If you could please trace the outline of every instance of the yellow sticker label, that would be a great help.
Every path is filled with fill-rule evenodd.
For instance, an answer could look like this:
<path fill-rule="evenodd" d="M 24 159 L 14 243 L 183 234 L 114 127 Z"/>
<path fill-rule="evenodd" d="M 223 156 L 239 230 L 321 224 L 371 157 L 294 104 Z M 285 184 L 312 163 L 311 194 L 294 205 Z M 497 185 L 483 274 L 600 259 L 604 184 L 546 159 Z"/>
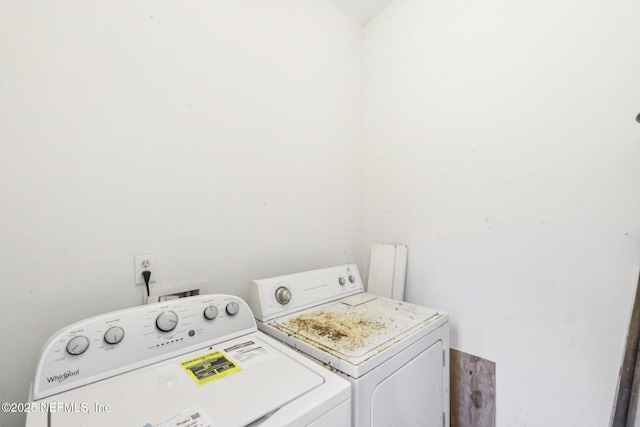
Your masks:
<path fill-rule="evenodd" d="M 200 386 L 219 379 L 239 371 L 242 369 L 237 363 L 226 355 L 221 351 L 214 351 L 179 363 L 180 365 L 191 378 Z"/>

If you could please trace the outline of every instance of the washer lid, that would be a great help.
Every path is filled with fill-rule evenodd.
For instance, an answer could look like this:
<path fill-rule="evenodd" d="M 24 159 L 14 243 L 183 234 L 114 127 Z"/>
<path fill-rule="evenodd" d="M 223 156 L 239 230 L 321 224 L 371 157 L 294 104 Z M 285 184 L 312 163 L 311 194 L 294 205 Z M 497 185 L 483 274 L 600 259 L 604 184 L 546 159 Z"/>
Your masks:
<path fill-rule="evenodd" d="M 446 313 L 407 303 L 388 299 L 365 293 L 361 293 L 356 295 L 276 319 L 270 324 L 283 332 L 314 346 L 326 350 L 341 359 L 356 365 L 384 351 L 405 337 L 422 328 L 427 328 Z"/>
<path fill-rule="evenodd" d="M 123 426 L 169 426 L 175 419 L 200 417 L 210 420 L 211 427 L 243 427 L 263 418 L 267 419 L 280 408 L 287 406 L 323 385 L 326 381 L 323 377 L 267 343 L 255 333 L 224 343 L 212 348 L 195 352 L 43 399 L 36 403 L 52 408 L 50 416 L 52 426 L 118 425 Z"/>

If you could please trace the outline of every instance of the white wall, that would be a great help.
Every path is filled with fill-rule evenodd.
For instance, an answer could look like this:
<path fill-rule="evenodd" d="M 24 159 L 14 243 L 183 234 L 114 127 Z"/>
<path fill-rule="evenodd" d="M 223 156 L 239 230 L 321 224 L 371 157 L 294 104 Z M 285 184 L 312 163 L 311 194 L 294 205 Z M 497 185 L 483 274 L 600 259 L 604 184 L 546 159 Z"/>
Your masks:
<path fill-rule="evenodd" d="M 364 29 L 364 251 L 374 242 L 402 242 L 410 246 L 406 298 L 450 311 L 453 347 L 497 362 L 497 424 L 502 427 L 529 426 L 601 426 L 608 425 L 640 259 L 640 126 L 633 120 L 640 109 L 640 4 L 636 1 L 539 1 L 533 2 L 396 0 Z"/>
<path fill-rule="evenodd" d="M 140 303 L 143 289 L 133 286 L 133 255 L 152 252 L 158 255 L 161 284 L 206 279 L 205 291 L 245 294 L 249 279 L 350 261 L 365 263 L 371 242 L 406 242 L 410 247 L 407 299 L 450 311 L 454 347 L 497 361 L 499 426 L 607 425 L 640 256 L 640 126 L 632 121 L 640 110 L 639 5 L 629 0 L 613 3 L 544 0 L 532 3 L 397 0 L 365 28 L 362 78 L 360 29 L 324 1 L 308 0 L 181 2 L 44 2 L 11 0 L 0 3 L 0 295 L 4 302 L 1 401 L 24 402 L 41 344 L 57 328 L 91 315 Z M 364 151 L 361 146 L 359 84 L 364 83 Z M 364 154 L 364 238 L 359 198 Z M 2 426 L 22 425 L 22 416 L 0 415 Z"/>
<path fill-rule="evenodd" d="M 9 1 L 0 2 L 0 259 L 3 334 L 0 402 L 25 402 L 41 344 L 57 329 L 85 317 L 141 303 L 144 289 L 133 285 L 133 255 L 156 252 L 161 284 L 206 279 L 205 291 L 234 293 L 245 297 L 250 279 L 360 260 L 360 129 L 356 120 L 359 98 L 361 29 L 323 0 L 146 1 Z M 1 426 L 23 425 L 23 417 L 0 414 Z"/>

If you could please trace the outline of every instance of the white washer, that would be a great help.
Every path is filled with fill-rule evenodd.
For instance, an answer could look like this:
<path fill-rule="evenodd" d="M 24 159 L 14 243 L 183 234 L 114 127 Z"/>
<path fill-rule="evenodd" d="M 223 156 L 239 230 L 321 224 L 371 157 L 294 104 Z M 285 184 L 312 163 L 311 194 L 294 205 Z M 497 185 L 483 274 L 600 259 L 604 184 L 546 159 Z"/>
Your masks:
<path fill-rule="evenodd" d="M 45 345 L 30 392 L 26 427 L 119 426 L 146 427 L 229 427 L 252 426 L 270 427 L 295 426 L 332 427 L 349 425 L 351 413 L 350 384 L 258 330 L 251 310 L 242 299 L 228 295 L 204 295 L 155 304 L 135 307 L 98 316 L 74 324 L 53 335 Z"/>
<path fill-rule="evenodd" d="M 356 264 L 333 267 L 266 279 L 252 281 L 248 301 L 258 321 L 259 329 L 297 349 L 350 381 L 352 385 L 352 427 L 449 427 L 449 335 L 448 314 L 441 311 L 376 296 L 365 292 Z"/>

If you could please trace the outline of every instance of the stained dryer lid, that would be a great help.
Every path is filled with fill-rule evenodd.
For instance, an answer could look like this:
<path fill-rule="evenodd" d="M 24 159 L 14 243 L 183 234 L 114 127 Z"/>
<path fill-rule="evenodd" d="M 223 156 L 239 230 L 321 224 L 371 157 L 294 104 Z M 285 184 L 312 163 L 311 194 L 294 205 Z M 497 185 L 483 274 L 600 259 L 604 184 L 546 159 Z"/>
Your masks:
<path fill-rule="evenodd" d="M 284 340 L 291 345 L 293 340 L 299 340 L 328 353 L 346 364 L 358 365 L 385 351 L 399 351 L 398 347 L 403 339 L 419 331 L 423 336 L 442 325 L 448 318 L 447 313 L 424 307 L 380 297 L 366 293 L 360 293 L 355 295 L 308 309 L 275 319 L 267 324 L 289 337 Z M 349 367 L 340 368 L 336 362 L 335 366 L 349 374 Z"/>

